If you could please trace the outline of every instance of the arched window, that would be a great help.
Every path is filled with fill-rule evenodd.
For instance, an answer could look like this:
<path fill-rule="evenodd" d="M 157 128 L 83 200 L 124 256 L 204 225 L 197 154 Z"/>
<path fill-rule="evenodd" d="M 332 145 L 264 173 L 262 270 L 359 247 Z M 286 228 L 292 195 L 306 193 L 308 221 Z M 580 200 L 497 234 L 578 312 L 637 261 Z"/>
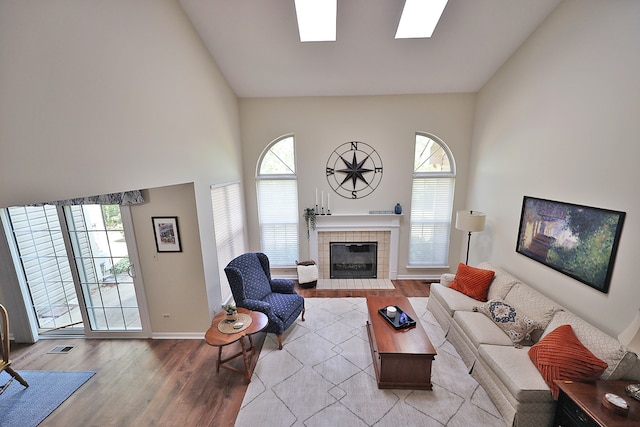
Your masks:
<path fill-rule="evenodd" d="M 258 213 L 259 219 L 261 249 L 269 258 L 271 266 L 295 266 L 295 260 L 299 258 L 298 225 L 298 215 L 297 180 L 295 162 L 295 149 L 294 138 L 291 134 L 280 138 L 271 143 L 265 150 L 258 161 L 256 176 Z"/>
<path fill-rule="evenodd" d="M 433 135 L 422 133 L 416 133 L 410 221 L 409 265 L 416 267 L 436 267 L 448 265 L 449 240 L 451 225 L 453 197 L 455 180 L 455 163 L 452 155 L 445 143 Z"/>

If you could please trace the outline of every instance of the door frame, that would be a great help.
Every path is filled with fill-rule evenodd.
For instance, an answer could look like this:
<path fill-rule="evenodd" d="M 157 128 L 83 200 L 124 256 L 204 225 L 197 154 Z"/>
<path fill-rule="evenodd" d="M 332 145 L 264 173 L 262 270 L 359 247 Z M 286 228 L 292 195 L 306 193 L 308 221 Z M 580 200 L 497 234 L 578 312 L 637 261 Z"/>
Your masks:
<path fill-rule="evenodd" d="M 19 332 L 21 342 L 36 342 L 42 338 L 61 338 L 65 337 L 86 338 L 133 338 L 142 339 L 151 337 L 152 333 L 148 307 L 141 270 L 130 206 L 120 205 L 121 216 L 129 258 L 134 271 L 133 280 L 141 323 L 141 331 L 92 331 L 90 325 L 88 317 L 76 266 L 70 244 L 68 229 L 62 207 L 58 207 L 58 218 L 62 218 L 60 224 L 66 237 L 65 244 L 70 261 L 72 273 L 83 320 L 83 329 L 50 331 L 45 334 L 39 333 L 38 322 L 30 306 L 30 296 L 24 273 L 20 264 L 18 250 L 15 242 L 11 237 L 10 223 L 5 209 L 0 209 L 0 222 L 2 222 L 0 255 L 10 254 L 11 260 L 5 263 L 13 268 L 4 269 L 10 286 L 3 287 L 2 293 L 7 302 L 16 307 L 12 311 L 12 329 Z"/>

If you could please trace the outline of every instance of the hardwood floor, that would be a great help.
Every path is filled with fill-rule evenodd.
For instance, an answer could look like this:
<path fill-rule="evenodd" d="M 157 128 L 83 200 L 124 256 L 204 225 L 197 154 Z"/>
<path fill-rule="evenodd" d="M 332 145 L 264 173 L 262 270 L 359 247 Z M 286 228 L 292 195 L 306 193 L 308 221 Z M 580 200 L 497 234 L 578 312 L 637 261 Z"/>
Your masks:
<path fill-rule="evenodd" d="M 244 377 L 224 369 L 214 372 L 218 348 L 207 345 L 203 340 L 146 340 L 46 339 L 31 345 L 13 344 L 11 353 L 14 368 L 20 370 L 80 370 L 95 371 L 96 375 L 41 423 L 42 427 L 67 426 L 233 426 L 247 388 Z M 422 281 L 410 280 L 395 280 L 395 290 L 322 290 L 297 288 L 298 292 L 306 298 L 322 297 L 326 298 L 363 297 L 370 295 L 396 295 L 412 297 L 429 295 L 429 284 Z M 47 354 L 51 349 L 60 345 L 76 346 L 68 354 Z M 254 334 L 254 344 L 261 349 L 265 334 Z M 238 350 L 237 343 L 224 348 L 222 357 Z M 242 368 L 242 357 L 230 362 L 238 368 Z"/>

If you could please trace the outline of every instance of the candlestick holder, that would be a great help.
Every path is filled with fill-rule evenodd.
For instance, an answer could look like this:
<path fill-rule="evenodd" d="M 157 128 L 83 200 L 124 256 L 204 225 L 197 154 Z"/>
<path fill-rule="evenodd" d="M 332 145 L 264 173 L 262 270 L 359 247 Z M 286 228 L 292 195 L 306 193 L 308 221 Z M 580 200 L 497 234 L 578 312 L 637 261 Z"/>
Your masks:
<path fill-rule="evenodd" d="M 331 213 L 330 209 L 327 209 L 327 215 L 331 215 Z"/>
<path fill-rule="evenodd" d="M 324 208 L 323 206 L 321 209 L 321 215 L 325 215 Z"/>
<path fill-rule="evenodd" d="M 318 204 L 316 204 L 315 207 L 314 213 L 317 215 L 319 213 Z"/>

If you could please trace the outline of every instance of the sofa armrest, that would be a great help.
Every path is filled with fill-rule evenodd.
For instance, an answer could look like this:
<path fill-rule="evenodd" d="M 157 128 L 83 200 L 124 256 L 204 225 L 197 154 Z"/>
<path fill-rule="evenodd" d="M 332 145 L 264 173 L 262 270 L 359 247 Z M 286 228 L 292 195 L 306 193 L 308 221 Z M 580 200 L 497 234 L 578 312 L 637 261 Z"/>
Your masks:
<path fill-rule="evenodd" d="M 295 293 L 294 288 L 294 281 L 287 279 L 271 279 L 271 288 L 274 293 L 278 293 L 289 294 Z"/>
<path fill-rule="evenodd" d="M 440 283 L 442 286 L 449 287 L 454 280 L 455 280 L 456 274 L 446 273 L 441 275 Z"/>

